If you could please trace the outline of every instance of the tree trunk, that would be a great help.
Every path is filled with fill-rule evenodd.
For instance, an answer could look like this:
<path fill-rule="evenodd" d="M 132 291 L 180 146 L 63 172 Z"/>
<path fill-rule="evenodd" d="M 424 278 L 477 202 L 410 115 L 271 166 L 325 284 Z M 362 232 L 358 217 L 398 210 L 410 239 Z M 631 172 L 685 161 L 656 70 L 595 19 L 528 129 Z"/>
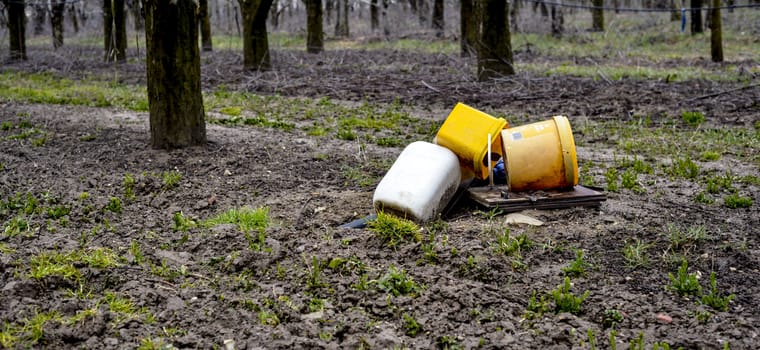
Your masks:
<path fill-rule="evenodd" d="M 478 48 L 478 80 L 482 81 L 507 75 L 511 75 L 515 74 L 513 64 L 513 60 L 509 27 L 509 8 L 506 1 L 502 0 L 481 0 L 482 6 L 480 12 L 482 31 Z"/>
<path fill-rule="evenodd" d="M 39 35 L 43 34 L 47 20 L 47 4 L 41 0 L 37 0 L 33 5 L 34 13 L 34 35 Z"/>
<path fill-rule="evenodd" d="M 142 9 L 142 5 L 140 0 L 132 0 L 126 3 L 134 20 L 134 27 L 135 31 L 140 31 L 144 29 L 144 21 Z"/>
<path fill-rule="evenodd" d="M 721 0 L 712 0 L 712 8 L 710 12 L 711 46 L 711 57 L 713 62 L 723 62 L 724 60 L 722 45 L 722 24 L 720 7 L 721 5 Z"/>
<path fill-rule="evenodd" d="M 331 22 L 331 18 L 334 6 L 334 1 L 336 0 L 325 0 L 325 8 L 324 10 L 326 15 L 325 18 L 326 23 L 330 24 Z"/>
<path fill-rule="evenodd" d="M 146 20 L 147 64 L 147 86 L 150 111 L 150 119 L 151 147 L 161 149 L 169 149 L 206 144 L 205 114 L 202 99 L 200 79 L 200 56 L 198 44 L 198 35 L 197 4 L 191 0 L 144 0 Z"/>
<path fill-rule="evenodd" d="M 417 0 L 408 0 L 412 14 L 417 14 L 418 12 L 418 7 Z"/>
<path fill-rule="evenodd" d="M 26 60 L 27 58 L 25 40 L 25 25 L 26 21 L 25 6 L 24 0 L 3 0 L 2 2 L 7 10 L 7 25 L 9 33 L 9 38 L 10 60 Z"/>
<path fill-rule="evenodd" d="M 370 5 L 370 14 L 371 30 L 374 32 L 378 30 L 379 28 L 379 11 L 378 0 L 371 0 Z"/>
<path fill-rule="evenodd" d="M 476 3 L 474 0 L 460 0 L 460 39 L 461 57 L 468 57 L 476 51 L 476 47 L 479 34 L 479 24 L 475 9 Z"/>
<path fill-rule="evenodd" d="M 277 29 L 279 25 L 279 16 L 280 12 L 278 10 L 278 0 L 273 0 L 273 2 L 270 8 L 269 20 L 271 25 L 274 29 Z M 288 12 L 290 16 L 290 9 Z"/>
<path fill-rule="evenodd" d="M 563 16 L 562 9 L 557 6 L 551 6 L 551 22 L 552 36 L 558 39 L 562 37 L 564 29 L 563 24 L 564 26 L 564 20 Z"/>
<path fill-rule="evenodd" d="M 67 11 L 66 11 L 68 15 L 71 20 L 74 32 L 77 33 L 79 32 L 79 28 L 78 17 L 76 8 L 76 4 L 69 4 L 67 7 Z"/>
<path fill-rule="evenodd" d="M 126 27 L 126 20 L 124 0 L 113 0 L 113 12 L 114 28 L 113 26 L 114 34 L 113 36 L 114 40 L 114 55 L 117 62 L 124 62 L 126 59 L 127 40 Z"/>
<path fill-rule="evenodd" d="M 113 37 L 113 13 L 112 0 L 102 0 L 103 25 L 104 31 L 104 48 L 105 52 L 104 59 L 108 61 L 112 60 L 114 56 L 114 43 L 115 41 Z"/>
<path fill-rule="evenodd" d="M 268 37 L 266 25 L 268 16 L 273 0 L 239 0 L 243 21 L 243 40 L 244 62 L 244 69 L 249 70 L 267 70 L 271 68 L 271 64 L 268 43 Z"/>
<path fill-rule="evenodd" d="M 305 0 L 307 13 L 307 53 L 319 53 L 323 51 L 324 47 L 322 1 L 320 0 Z"/>
<path fill-rule="evenodd" d="M 680 9 L 676 0 L 670 0 L 670 6 L 673 11 L 671 11 L 670 21 L 680 21 L 681 19 L 681 13 Z"/>
<path fill-rule="evenodd" d="M 704 33 L 701 11 L 703 4 L 703 0 L 690 0 L 690 7 L 692 8 L 691 13 L 691 34 L 693 35 L 699 33 Z"/>
<path fill-rule="evenodd" d="M 349 33 L 348 12 L 348 0 L 337 0 L 336 12 L 336 16 L 335 37 L 349 37 Z"/>
<path fill-rule="evenodd" d="M 418 12 L 417 12 L 419 20 L 420 25 L 425 26 L 426 26 L 428 19 L 429 6 L 427 0 L 417 0 L 417 6 Z"/>
<path fill-rule="evenodd" d="M 53 44 L 54 49 L 60 48 L 64 42 L 64 29 L 63 24 L 65 8 L 65 0 L 53 0 L 51 3 L 51 16 L 50 14 L 51 21 Z"/>
<path fill-rule="evenodd" d="M 604 31 L 604 13 L 602 8 L 604 5 L 604 0 L 592 0 L 592 4 L 595 8 L 592 11 L 592 31 L 599 32 Z"/>
<path fill-rule="evenodd" d="M 434 29 L 436 37 L 441 38 L 444 34 L 444 0 L 434 0 L 433 10 L 432 15 L 432 28 Z"/>
<path fill-rule="evenodd" d="M 519 17 L 520 1 L 518 0 L 514 0 L 511 2 L 510 13 L 510 23 L 511 27 L 510 28 L 513 34 L 519 32 L 517 21 L 518 15 Z"/>
<path fill-rule="evenodd" d="M 199 14 L 200 28 L 202 47 L 202 51 L 212 51 L 213 49 L 211 33 L 210 18 L 210 13 L 208 10 L 208 0 L 199 0 Z"/>

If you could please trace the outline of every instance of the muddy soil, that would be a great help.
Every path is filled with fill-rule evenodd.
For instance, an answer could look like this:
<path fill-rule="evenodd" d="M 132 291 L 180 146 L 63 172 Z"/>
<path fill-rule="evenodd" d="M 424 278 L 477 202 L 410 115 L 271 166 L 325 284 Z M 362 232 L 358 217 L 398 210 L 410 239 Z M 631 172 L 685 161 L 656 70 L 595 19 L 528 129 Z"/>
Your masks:
<path fill-rule="evenodd" d="M 495 235 L 504 231 L 504 217 L 464 200 L 449 217 L 423 229 L 423 242 L 405 242 L 391 249 L 367 229 L 339 228 L 341 224 L 372 214 L 372 190 L 387 168 L 365 168 L 376 181 L 364 186 L 350 174 L 363 164 L 391 164 L 402 149 L 306 135 L 304 131 L 208 125 L 208 146 L 169 151 L 150 149 L 147 114 L 110 109 L 0 102 L 0 121 L 18 125 L 27 121 L 48 135 L 43 145 L 12 137 L 19 129 L 0 130 L 0 198 L 6 203 L 29 192 L 45 210 L 28 216 L 29 227 L 24 234 L 0 236 L 0 323 L 23 325 L 36 314 L 55 311 L 58 318 L 44 324 L 42 337 L 30 345 L 28 329 L 16 333 L 18 347 L 124 349 L 162 342 L 177 348 L 221 348 L 233 341 L 235 349 L 350 348 L 506 348 L 547 349 L 592 348 L 588 334 L 593 331 L 599 348 L 607 348 L 612 329 L 620 349 L 642 334 L 647 348 L 660 341 L 688 349 L 712 348 L 751 349 L 758 343 L 760 315 L 760 205 L 758 186 L 750 184 L 741 189 L 755 200 L 750 208 L 734 209 L 694 202 L 697 185 L 683 180 L 657 179 L 642 194 L 627 190 L 609 194 L 602 206 L 524 212 L 545 222 L 543 226 L 508 226 L 512 236 L 526 234 L 534 243 L 517 258 L 494 251 Z M 502 81 L 480 84 L 472 80 L 473 60 L 443 55 L 376 51 L 336 51 L 313 56 L 300 52 L 274 52 L 275 70 L 262 73 L 243 73 L 239 54 L 218 51 L 203 57 L 203 87 L 209 91 L 223 84 L 229 89 L 268 94 L 386 103 L 399 100 L 418 117 L 440 121 L 459 100 L 493 113 L 541 120 L 553 114 L 569 114 L 571 121 L 631 118 L 635 115 L 676 115 L 684 106 L 706 113 L 706 127 L 734 126 L 752 128 L 760 113 L 760 88 L 741 83 L 640 81 L 539 76 L 523 73 Z M 678 267 L 664 233 L 668 228 L 704 227 L 707 237 L 676 247 L 707 291 L 709 272 L 715 272 L 721 294 L 736 294 L 726 311 L 714 310 L 665 288 Z M 267 208 L 271 220 L 261 252 L 251 248 L 250 240 L 234 225 L 177 230 L 173 219 L 178 212 L 197 222 L 242 206 Z M 119 255 L 118 266 L 101 268 L 77 262 L 78 278 L 30 278 L 33 257 L 49 251 L 65 253 L 104 247 Z M 542 316 L 525 318 L 531 295 L 546 296 L 561 283 L 577 249 L 585 251 L 586 273 L 573 278 L 572 293 L 590 292 L 578 314 L 552 312 L 553 302 Z M 114 68 L 73 49 L 69 60 L 33 51 L 29 62 L 4 68 L 31 71 L 55 71 L 74 78 L 113 76 Z M 376 286 L 391 266 L 405 270 L 423 288 L 415 295 L 392 296 Z M 579 160 L 602 166 L 612 162 L 615 140 L 589 140 L 577 133 Z M 622 253 L 626 243 L 638 240 L 649 243 L 649 264 L 629 268 Z M 758 168 L 727 156 L 718 160 L 718 167 L 737 170 L 737 176 L 758 176 Z M 118 80 L 142 84 L 145 73 L 139 63 L 119 67 Z M 132 301 L 132 314 L 107 307 L 109 294 Z M 5 228 L 24 208 L 6 206 L 0 213 Z M 182 175 L 177 187 L 164 186 L 161 174 L 174 170 Z M 134 199 L 124 196 L 124 174 L 134 175 Z M 57 219 L 46 209 L 67 204 L 71 212 Z M 121 212 L 106 209 L 112 196 L 121 199 Z M 62 322 L 85 311 L 95 310 L 76 322 Z M 411 317 L 421 326 L 416 335 L 408 321 Z M 520 52 L 516 60 L 542 59 Z M 596 183 L 604 183 L 604 172 L 596 172 Z"/>

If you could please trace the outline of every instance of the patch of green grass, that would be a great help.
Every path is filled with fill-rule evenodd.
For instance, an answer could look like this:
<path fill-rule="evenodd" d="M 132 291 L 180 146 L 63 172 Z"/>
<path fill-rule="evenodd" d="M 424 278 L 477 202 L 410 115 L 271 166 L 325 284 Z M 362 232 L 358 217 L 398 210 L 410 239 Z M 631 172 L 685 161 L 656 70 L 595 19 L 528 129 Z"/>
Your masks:
<path fill-rule="evenodd" d="M 67 215 L 71 212 L 71 206 L 59 205 L 58 206 L 54 206 L 47 209 L 47 216 L 52 219 L 56 220 L 63 217 Z"/>
<path fill-rule="evenodd" d="M 700 160 L 705 161 L 716 161 L 720 159 L 721 155 L 722 154 L 716 151 L 707 150 L 702 152 L 700 156 Z"/>
<path fill-rule="evenodd" d="M 623 321 L 623 314 L 619 311 L 615 309 L 606 309 L 603 313 L 602 324 L 605 329 L 610 328 L 614 328 L 615 326 Z"/>
<path fill-rule="evenodd" d="M 168 190 L 178 187 L 182 177 L 182 173 L 177 170 L 173 170 L 171 171 L 166 171 L 162 172 L 161 176 L 164 190 Z"/>
<path fill-rule="evenodd" d="M 357 139 L 357 134 L 352 130 L 354 129 L 344 128 L 339 128 L 336 135 L 338 139 L 346 140 L 349 141 L 353 141 Z"/>
<path fill-rule="evenodd" d="M 42 132 L 40 137 L 36 138 L 31 141 L 31 145 L 34 147 L 42 147 L 47 141 L 47 133 Z"/>
<path fill-rule="evenodd" d="M 521 256 L 521 252 L 530 248 L 534 245 L 531 239 L 524 233 L 515 237 L 511 237 L 509 228 L 507 226 L 501 234 L 497 234 L 496 240 L 492 245 L 495 253 L 511 256 Z"/>
<path fill-rule="evenodd" d="M 107 211 L 113 212 L 118 214 L 122 212 L 122 208 L 121 201 L 118 197 L 111 197 L 110 196 L 108 204 L 103 208 Z"/>
<path fill-rule="evenodd" d="M 230 116 L 240 116 L 242 113 L 242 107 L 238 106 L 226 106 L 228 107 L 223 107 L 218 111 L 221 113 Z"/>
<path fill-rule="evenodd" d="M 260 324 L 275 327 L 279 324 L 280 324 L 280 320 L 276 313 L 266 310 L 260 310 L 257 314 Z"/>
<path fill-rule="evenodd" d="M 0 98 L 7 100 L 28 103 L 37 103 L 67 105 L 79 105 L 95 107 L 117 107 L 137 111 L 148 111 L 147 93 L 145 87 L 141 87 L 117 84 L 110 81 L 100 81 L 92 79 L 73 80 L 50 73 L 32 73 L 7 71 L 0 74 Z"/>
<path fill-rule="evenodd" d="M 581 306 L 583 302 L 589 295 L 589 291 L 586 291 L 579 296 L 574 295 L 570 290 L 571 288 L 570 278 L 565 276 L 563 283 L 557 286 L 557 288 L 551 291 L 551 294 L 555 304 L 554 313 L 568 312 L 574 314 L 579 314 L 581 310 Z"/>
<path fill-rule="evenodd" d="M 716 276 L 715 272 L 711 272 L 709 280 L 710 280 L 710 290 L 709 294 L 703 294 L 700 300 L 702 304 L 709 306 L 718 311 L 728 312 L 729 304 L 736 296 L 733 294 L 725 296 L 721 295 L 717 288 Z"/>
<path fill-rule="evenodd" d="M 667 169 L 667 173 L 673 176 L 682 178 L 687 179 L 696 179 L 700 171 L 699 166 L 688 157 L 683 157 L 674 160 L 671 166 Z"/>
<path fill-rule="evenodd" d="M 626 242 L 624 247 L 623 252 L 626 262 L 626 266 L 634 269 L 640 267 L 647 266 L 649 262 L 648 250 L 651 246 L 651 244 L 647 244 L 638 239 L 633 242 Z"/>
<path fill-rule="evenodd" d="M 398 147 L 402 145 L 403 145 L 403 141 L 400 139 L 396 137 L 381 137 L 376 139 L 376 144 L 383 147 Z"/>
<path fill-rule="evenodd" d="M 606 190 L 610 192 L 617 192 L 618 190 L 618 170 L 615 168 L 608 168 L 606 172 L 605 171 L 606 186 Z"/>
<path fill-rule="evenodd" d="M 29 264 L 30 268 L 29 277 L 35 279 L 39 280 L 49 276 L 59 276 L 69 280 L 79 280 L 81 275 L 77 268 L 74 266 L 69 254 L 65 254 L 56 252 L 44 252 L 30 258 Z"/>
<path fill-rule="evenodd" d="M 208 228 L 223 224 L 236 224 L 240 230 L 246 233 L 265 230 L 269 224 L 269 219 L 268 214 L 270 210 L 266 207 L 253 208 L 247 207 L 240 208 L 232 208 L 213 217 L 201 222 L 201 226 Z"/>
<path fill-rule="evenodd" d="M 542 315 L 550 310 L 549 302 L 543 294 L 539 298 L 535 290 L 534 290 L 529 298 L 527 308 L 523 314 L 523 318 L 530 320 L 539 319 Z"/>
<path fill-rule="evenodd" d="M 414 317 L 404 313 L 402 316 L 403 322 L 403 326 L 405 334 L 411 337 L 414 337 L 419 334 L 423 331 L 422 327 Z"/>
<path fill-rule="evenodd" d="M 697 296 L 701 295 L 701 287 L 695 273 L 688 273 L 688 264 L 686 260 L 684 259 L 675 276 L 670 272 L 668 275 L 671 282 L 668 288 L 680 295 L 685 296 Z"/>
<path fill-rule="evenodd" d="M 388 270 L 379 280 L 375 281 L 377 289 L 394 296 L 399 296 L 403 295 L 407 296 L 416 297 L 424 290 L 423 286 L 417 284 L 411 277 L 407 276 L 407 272 L 404 270 L 391 265 Z"/>
<path fill-rule="evenodd" d="M 7 131 L 13 129 L 14 127 L 13 123 L 9 121 L 5 121 L 0 124 L 0 130 L 5 131 Z"/>
<path fill-rule="evenodd" d="M 735 193 L 727 195 L 723 198 L 724 204 L 727 207 L 732 209 L 743 208 L 748 208 L 752 206 L 753 202 L 752 198 L 748 197 L 741 196 Z"/>
<path fill-rule="evenodd" d="M 127 200 L 134 200 L 135 198 L 134 188 L 136 183 L 136 181 L 133 175 L 128 173 L 125 173 L 123 178 L 122 185 L 124 189 L 124 198 Z"/>
<path fill-rule="evenodd" d="M 173 231 L 186 232 L 192 228 L 197 227 L 197 222 L 187 217 L 181 212 L 176 212 L 173 216 Z"/>
<path fill-rule="evenodd" d="M 421 242 L 421 231 L 419 226 L 412 221 L 400 218 L 381 211 L 377 213 L 377 218 L 367 223 L 369 231 L 391 248 L 395 248 L 399 244 L 406 241 L 417 242 Z"/>
<path fill-rule="evenodd" d="M 664 234 L 669 243 L 669 250 L 678 250 L 687 251 L 693 247 L 698 245 L 710 239 L 710 237 L 704 225 L 695 225 L 684 227 L 674 224 L 668 223 L 665 228 Z"/>
<path fill-rule="evenodd" d="M 688 125 L 694 127 L 698 126 L 705 122 L 705 117 L 703 113 L 696 111 L 682 111 L 681 116 L 682 120 Z"/>
<path fill-rule="evenodd" d="M 561 270 L 565 276 L 574 277 L 578 277 L 586 275 L 586 268 L 590 267 L 589 263 L 585 261 L 584 256 L 584 251 L 579 249 L 575 251 L 576 258 L 566 266 L 561 269 Z"/>
<path fill-rule="evenodd" d="M 9 237 L 14 237 L 20 235 L 29 236 L 33 233 L 29 224 L 26 218 L 20 214 L 14 217 L 6 224 L 4 229 L 3 234 Z"/>

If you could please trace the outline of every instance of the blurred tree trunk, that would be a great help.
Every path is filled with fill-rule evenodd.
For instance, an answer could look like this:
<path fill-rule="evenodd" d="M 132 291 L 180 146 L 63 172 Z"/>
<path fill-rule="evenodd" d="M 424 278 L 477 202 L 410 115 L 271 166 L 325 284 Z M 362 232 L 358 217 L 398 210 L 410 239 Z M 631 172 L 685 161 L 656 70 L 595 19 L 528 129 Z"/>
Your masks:
<path fill-rule="evenodd" d="M 114 33 L 113 37 L 115 41 L 114 43 L 115 57 L 116 61 L 121 62 L 126 60 L 127 39 L 126 28 L 126 17 L 124 0 L 113 0 L 113 15 L 114 25 L 113 27 Z"/>
<path fill-rule="evenodd" d="M 53 46 L 55 49 L 59 48 L 63 46 L 64 40 L 64 29 L 63 25 L 65 8 L 65 0 L 51 0 L 51 13 L 50 15 L 52 31 L 53 42 Z"/>
<path fill-rule="evenodd" d="M 240 4 L 243 20 L 243 34 L 244 68 L 248 70 L 268 70 L 271 66 L 268 44 L 268 37 L 266 25 L 267 19 L 273 0 L 238 0 Z"/>
<path fill-rule="evenodd" d="M 129 9 L 132 16 L 134 20 L 134 27 L 135 31 L 140 31 L 144 29 L 144 21 L 141 0 L 129 0 L 126 4 Z"/>
<path fill-rule="evenodd" d="M 564 29 L 564 19 L 562 9 L 557 6 L 551 6 L 551 22 L 552 36 L 558 39 L 562 37 Z"/>
<path fill-rule="evenodd" d="M 417 13 L 418 15 L 418 7 L 417 0 L 408 0 L 410 7 L 411 13 L 416 15 Z"/>
<path fill-rule="evenodd" d="M 518 23 L 517 19 L 518 19 L 520 7 L 520 1 L 518 0 L 513 0 L 511 1 L 510 14 L 510 23 L 511 27 L 510 28 L 513 34 L 519 32 Z"/>
<path fill-rule="evenodd" d="M 41 0 L 37 0 L 32 6 L 34 11 L 34 35 L 40 35 L 44 32 L 47 19 L 47 4 Z"/>
<path fill-rule="evenodd" d="M 210 13 L 208 10 L 208 0 L 199 0 L 199 10 L 198 14 L 200 23 L 200 27 L 202 47 L 202 51 L 212 51 L 213 49 L 211 33 L 210 17 Z"/>
<path fill-rule="evenodd" d="M 150 119 L 151 147 L 161 149 L 169 149 L 206 144 L 206 136 L 205 115 L 201 91 L 200 76 L 200 56 L 198 44 L 198 31 L 197 4 L 191 0 L 144 0 L 146 20 L 147 64 L 147 86 L 150 111 Z"/>
<path fill-rule="evenodd" d="M 690 7 L 692 8 L 691 13 L 691 34 L 693 35 L 699 33 L 704 33 L 701 11 L 703 4 L 703 0 L 690 0 Z"/>
<path fill-rule="evenodd" d="M 592 31 L 599 32 L 604 31 L 604 13 L 602 8 L 604 5 L 604 0 L 592 0 L 592 4 L 595 8 L 592 11 Z"/>
<path fill-rule="evenodd" d="M 507 75 L 514 75 L 513 58 L 511 46 L 511 39 L 509 29 L 509 8 L 506 1 L 502 0 L 481 0 L 480 14 L 482 30 L 478 47 L 478 80 L 482 81 Z"/>
<path fill-rule="evenodd" d="M 467 57 L 476 52 L 477 46 L 477 42 L 479 35 L 479 23 L 476 14 L 477 12 L 475 8 L 477 2 L 474 0 L 460 0 L 460 39 L 461 57 Z"/>
<path fill-rule="evenodd" d="M 432 21 L 432 28 L 434 29 L 436 37 L 441 38 L 444 34 L 444 0 L 434 0 L 433 4 Z"/>
<path fill-rule="evenodd" d="M 324 10 L 326 15 L 325 18 L 326 23 L 330 24 L 331 22 L 331 18 L 334 6 L 334 1 L 336 0 L 325 0 L 325 10 Z"/>
<path fill-rule="evenodd" d="M 104 60 L 109 61 L 113 58 L 114 45 L 113 32 L 113 15 L 112 0 L 102 0 L 102 6 L 104 37 L 104 49 L 105 51 Z"/>
<path fill-rule="evenodd" d="M 306 4 L 307 16 L 307 53 L 319 53 L 323 51 L 324 47 L 322 1 L 320 0 L 304 0 Z"/>
<path fill-rule="evenodd" d="M 348 14 L 348 0 L 337 0 L 336 12 L 336 16 L 335 37 L 349 37 L 350 33 L 349 29 Z"/>
<path fill-rule="evenodd" d="M 720 8 L 721 4 L 721 0 L 712 0 L 712 4 L 710 12 L 711 45 L 711 57 L 713 62 L 723 62 L 724 58 L 722 46 L 722 27 L 721 12 Z"/>
<path fill-rule="evenodd" d="M 79 32 L 79 28 L 78 17 L 76 9 L 75 4 L 72 3 L 67 6 L 67 11 L 66 11 L 71 20 L 74 32 L 77 33 Z"/>
<path fill-rule="evenodd" d="M 370 15 L 371 29 L 373 33 L 379 29 L 379 15 L 378 0 L 371 0 L 370 3 Z"/>
<path fill-rule="evenodd" d="M 678 5 L 680 3 L 675 0 L 670 0 L 670 5 L 671 9 L 674 9 L 671 12 L 670 20 L 673 21 L 680 21 L 681 19 L 681 13 L 680 9 Z"/>
<path fill-rule="evenodd" d="M 278 28 L 279 24 L 279 17 L 280 13 L 278 10 L 278 0 L 273 0 L 270 10 L 269 20 L 273 28 Z M 289 13 L 290 15 L 290 11 L 288 11 Z"/>
<path fill-rule="evenodd" d="M 25 5 L 24 0 L 1 0 L 7 12 L 7 24 L 9 35 L 9 42 L 10 60 L 27 60 L 26 46 L 25 44 L 26 20 Z"/>
<path fill-rule="evenodd" d="M 419 20 L 420 25 L 425 26 L 426 26 L 428 18 L 429 6 L 427 2 L 427 0 L 416 0 L 417 4 L 417 8 L 418 10 L 417 12 Z"/>

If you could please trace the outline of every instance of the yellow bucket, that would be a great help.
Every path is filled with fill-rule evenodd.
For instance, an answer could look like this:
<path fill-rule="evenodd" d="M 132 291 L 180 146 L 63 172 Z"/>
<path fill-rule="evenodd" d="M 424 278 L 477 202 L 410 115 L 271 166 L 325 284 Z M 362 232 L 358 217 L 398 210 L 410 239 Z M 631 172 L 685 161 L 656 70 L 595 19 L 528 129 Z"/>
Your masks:
<path fill-rule="evenodd" d="M 488 135 L 491 135 L 491 148 L 493 164 L 502 157 L 503 150 L 499 133 L 509 124 L 502 118 L 495 118 L 485 113 L 461 103 L 458 103 L 451 112 L 439 130 L 433 142 L 449 149 L 457 155 L 464 169 L 474 172 L 475 176 L 481 179 L 487 179 L 490 171 L 488 165 Z"/>
<path fill-rule="evenodd" d="M 569 188 L 578 184 L 578 169 L 574 139 L 568 119 L 563 116 L 556 116 L 549 120 L 502 130 L 501 135 L 505 157 L 504 156 L 505 168 L 511 191 Z"/>

